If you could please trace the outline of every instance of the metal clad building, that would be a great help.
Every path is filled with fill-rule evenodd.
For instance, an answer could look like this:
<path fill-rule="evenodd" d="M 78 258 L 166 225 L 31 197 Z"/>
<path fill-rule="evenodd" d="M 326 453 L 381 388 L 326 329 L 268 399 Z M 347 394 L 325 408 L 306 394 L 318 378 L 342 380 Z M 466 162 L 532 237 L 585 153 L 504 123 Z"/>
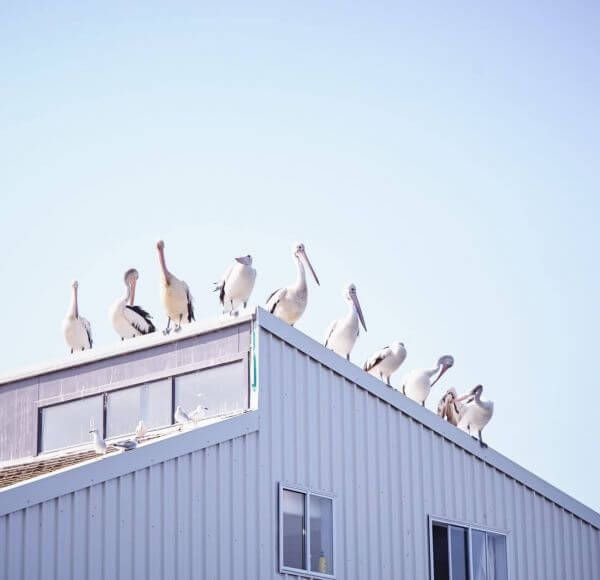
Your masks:
<path fill-rule="evenodd" d="M 181 432 L 168 428 L 134 450 L 90 459 L 0 488 L 0 580 L 30 579 L 267 579 L 271 578 L 424 579 L 444 577 L 460 580 L 454 539 L 465 537 L 465 578 L 502 579 L 502 567 L 490 567 L 498 538 L 510 580 L 600 580 L 600 515 L 490 449 L 484 449 L 465 434 L 293 328 L 259 309 L 255 315 L 207 326 L 189 325 L 178 337 L 137 339 L 105 353 L 86 353 L 61 367 L 28 374 L 0 386 L 0 453 L 7 471 L 11 464 L 44 465 L 44 457 L 64 459 L 64 452 L 41 453 L 43 420 L 46 407 L 104 393 L 105 408 L 113 391 L 161 380 L 172 380 L 173 401 L 178 399 L 179 377 L 238 362 L 243 365 L 247 396 L 242 409 L 217 415 Z M 478 537 L 485 538 L 487 569 L 479 568 L 475 546 Z M 447 533 L 449 563 L 440 562 L 438 539 Z M 292 528 L 302 521 L 301 535 L 296 539 Z"/>

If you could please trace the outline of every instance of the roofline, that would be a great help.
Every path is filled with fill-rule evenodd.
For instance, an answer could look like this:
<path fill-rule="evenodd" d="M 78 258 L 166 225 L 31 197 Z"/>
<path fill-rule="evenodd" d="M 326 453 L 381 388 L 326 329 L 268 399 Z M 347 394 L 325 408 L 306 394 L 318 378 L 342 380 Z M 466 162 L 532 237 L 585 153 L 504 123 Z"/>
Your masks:
<path fill-rule="evenodd" d="M 76 353 L 54 360 L 9 372 L 0 376 L 0 387 L 19 381 L 54 372 L 72 368 L 99 361 L 168 344 L 222 329 L 242 324 L 254 320 L 256 312 L 252 311 L 238 316 L 205 320 L 183 325 L 180 331 L 165 336 L 159 331 L 120 342 Z"/>
<path fill-rule="evenodd" d="M 134 451 L 117 453 L 93 459 L 8 486 L 0 491 L 0 517 L 8 514 L 78 490 L 146 468 L 150 466 L 242 436 L 258 431 L 259 427 L 259 411 L 247 411 L 241 414 L 209 425 L 170 435 L 138 446 Z"/>
<path fill-rule="evenodd" d="M 258 325 L 333 371 L 344 377 L 461 448 L 572 513 L 600 530 L 600 514 L 516 463 L 500 453 L 488 447 L 484 448 L 469 435 L 445 421 L 434 413 L 405 396 L 395 389 L 390 388 L 381 381 L 300 331 L 257 306 L 256 317 Z"/>

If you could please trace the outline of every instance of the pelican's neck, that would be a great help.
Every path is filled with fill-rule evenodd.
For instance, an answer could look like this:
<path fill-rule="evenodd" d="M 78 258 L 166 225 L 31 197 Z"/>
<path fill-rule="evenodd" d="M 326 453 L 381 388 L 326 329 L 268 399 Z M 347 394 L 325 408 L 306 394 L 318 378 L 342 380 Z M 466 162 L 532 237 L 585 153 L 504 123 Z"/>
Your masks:
<path fill-rule="evenodd" d="M 123 297 L 123 303 L 128 304 L 130 300 L 131 296 L 131 285 L 127 282 L 125 282 L 126 289 L 124 294 Z"/>
<path fill-rule="evenodd" d="M 348 310 L 346 318 L 350 320 L 354 318 L 358 319 L 358 312 L 355 304 L 353 300 L 351 299 L 346 298 L 347 306 L 348 306 Z"/>
<path fill-rule="evenodd" d="M 307 289 L 305 268 L 300 257 L 295 257 L 297 265 L 297 278 L 295 283 L 294 288 L 298 293 L 306 292 Z"/>
<path fill-rule="evenodd" d="M 164 253 L 164 249 L 160 248 L 162 249 L 158 249 L 159 262 L 160 264 L 163 281 L 165 285 L 169 284 L 170 273 L 167 268 Z"/>
<path fill-rule="evenodd" d="M 434 368 L 426 370 L 425 373 L 426 374 L 430 377 L 431 377 L 436 373 L 438 372 L 440 368 L 440 364 L 437 364 Z"/>
<path fill-rule="evenodd" d="M 72 294 L 70 311 L 69 313 L 71 318 L 77 319 L 78 317 L 78 301 L 77 288 L 73 286 L 72 290 Z"/>

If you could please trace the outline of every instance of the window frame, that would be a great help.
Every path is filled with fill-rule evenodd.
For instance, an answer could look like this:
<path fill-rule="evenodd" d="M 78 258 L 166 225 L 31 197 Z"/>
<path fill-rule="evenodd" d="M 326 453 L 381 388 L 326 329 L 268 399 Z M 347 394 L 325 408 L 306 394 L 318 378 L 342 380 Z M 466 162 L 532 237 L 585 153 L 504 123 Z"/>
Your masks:
<path fill-rule="evenodd" d="M 336 539 L 337 535 L 336 524 L 336 504 L 337 496 L 332 493 L 295 484 L 290 484 L 283 482 L 279 482 L 278 487 L 278 512 L 279 527 L 278 531 L 279 539 L 279 572 L 285 574 L 290 574 L 298 576 L 320 579 L 326 579 L 331 580 L 336 578 L 337 570 L 336 551 Z M 318 497 L 331 500 L 332 504 L 332 559 L 334 574 L 327 574 L 310 571 L 310 565 L 311 561 L 310 554 L 310 496 Z M 304 539 L 304 554 L 306 558 L 307 568 L 301 569 L 285 566 L 283 560 L 283 503 L 282 498 L 284 490 L 301 493 L 304 494 L 305 528 Z"/>
<path fill-rule="evenodd" d="M 175 377 L 191 374 L 205 370 L 239 362 L 244 365 L 248 393 L 247 402 L 247 409 L 250 409 L 251 388 L 250 379 L 250 350 L 214 358 L 176 368 L 168 369 L 129 379 L 97 388 L 84 390 L 84 394 L 77 395 L 73 394 L 46 399 L 46 404 L 40 400 L 36 401 L 37 407 L 37 445 L 36 456 L 53 454 L 67 450 L 87 449 L 91 446 L 90 442 L 44 451 L 42 449 L 42 441 L 43 413 L 44 409 L 99 396 L 103 397 L 102 425 L 96 426 L 106 441 L 117 441 L 128 435 L 106 438 L 107 412 L 107 397 L 113 393 L 169 379 L 171 383 L 171 424 L 151 431 L 165 429 L 174 426 L 173 417 L 175 410 Z"/>
<path fill-rule="evenodd" d="M 472 530 L 479 531 L 486 533 L 491 533 L 504 536 L 506 540 L 507 570 L 507 579 L 512 580 L 510 561 L 511 545 L 512 541 L 511 536 L 511 532 L 507 530 L 474 523 L 451 519 L 441 516 L 428 515 L 428 522 L 429 565 L 429 576 L 430 580 L 434 580 L 433 553 L 433 525 L 437 523 L 442 525 L 460 527 L 467 530 L 468 544 L 468 571 L 469 579 L 471 580 L 473 566 L 472 543 Z M 452 580 L 452 573 L 450 567 L 450 580 Z M 486 536 L 486 551 L 487 549 L 487 534 Z"/>

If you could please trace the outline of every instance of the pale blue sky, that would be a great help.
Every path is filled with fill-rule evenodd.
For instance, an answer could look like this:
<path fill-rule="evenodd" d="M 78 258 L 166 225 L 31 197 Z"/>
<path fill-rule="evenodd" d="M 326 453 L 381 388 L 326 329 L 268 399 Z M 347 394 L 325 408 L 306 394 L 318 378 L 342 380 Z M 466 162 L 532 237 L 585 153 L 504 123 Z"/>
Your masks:
<path fill-rule="evenodd" d="M 0 190 L 3 200 L 0 221 L 4 254 L 0 264 L 4 329 L 2 371 L 66 353 L 59 325 L 68 305 L 70 279 L 79 279 L 81 313 L 91 320 L 98 345 L 115 341 L 106 308 L 122 291 L 122 272 L 133 265 L 141 272 L 137 297 L 162 323 L 154 240 L 164 237 L 170 269 L 191 284 L 199 319 L 219 312 L 211 286 L 235 255 L 252 253 L 259 273 L 253 301 L 263 304 L 269 291 L 294 279 L 290 248 L 295 239 L 304 241 L 323 286 L 311 286 L 309 307 L 298 327 L 319 340 L 330 321 L 344 312 L 341 285 L 349 279 L 357 284 L 369 331 L 361 336 L 352 357 L 358 362 L 391 340 L 404 340 L 409 353 L 404 369 L 431 365 L 441 353 L 452 352 L 457 362 L 428 402 L 431 409 L 447 385 L 462 390 L 481 382 L 497 409 L 486 435 L 490 445 L 594 508 L 600 509 L 597 352 L 600 321 L 598 259 L 600 124 L 600 6 L 595 2 L 411 3 L 214 3 L 73 3 L 1 5 L 0 9 Z"/>

